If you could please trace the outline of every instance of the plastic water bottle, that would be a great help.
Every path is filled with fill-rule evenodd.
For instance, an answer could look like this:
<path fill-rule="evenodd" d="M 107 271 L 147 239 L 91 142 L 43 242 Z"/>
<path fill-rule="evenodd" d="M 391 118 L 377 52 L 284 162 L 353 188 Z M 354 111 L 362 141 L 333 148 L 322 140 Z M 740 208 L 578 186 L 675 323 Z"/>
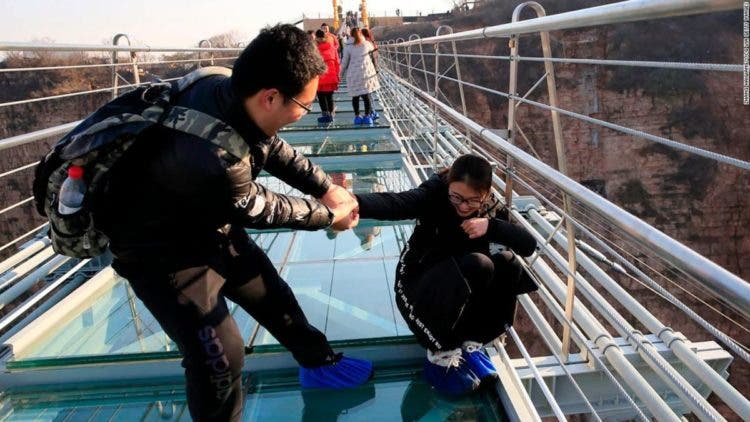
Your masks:
<path fill-rule="evenodd" d="M 63 183 L 60 190 L 58 208 L 59 214 L 64 215 L 72 214 L 81 209 L 86 191 L 86 185 L 83 180 L 84 170 L 81 166 L 72 165 L 68 169 L 68 176 Z"/>

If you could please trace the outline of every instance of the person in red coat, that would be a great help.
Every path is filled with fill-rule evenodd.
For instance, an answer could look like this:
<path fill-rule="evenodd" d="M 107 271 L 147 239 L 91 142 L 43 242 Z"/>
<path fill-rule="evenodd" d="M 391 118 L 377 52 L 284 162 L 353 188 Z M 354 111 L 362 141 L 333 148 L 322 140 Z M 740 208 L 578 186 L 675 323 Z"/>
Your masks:
<path fill-rule="evenodd" d="M 322 116 L 318 118 L 318 122 L 322 124 L 328 124 L 333 122 L 335 108 L 333 98 L 333 93 L 338 89 L 339 81 L 340 62 L 336 47 L 329 40 L 323 30 L 317 30 L 315 35 L 318 49 L 327 67 L 327 71 L 319 79 L 319 83 L 317 91 L 317 96 L 321 110 Z"/>

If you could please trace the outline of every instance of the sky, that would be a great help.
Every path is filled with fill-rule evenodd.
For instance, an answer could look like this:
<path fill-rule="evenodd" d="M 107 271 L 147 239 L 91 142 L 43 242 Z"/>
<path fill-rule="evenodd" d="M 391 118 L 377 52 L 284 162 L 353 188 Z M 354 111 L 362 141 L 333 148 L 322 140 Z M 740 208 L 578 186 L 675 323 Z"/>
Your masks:
<path fill-rule="evenodd" d="M 295 22 L 303 17 L 332 17 L 332 0 L 244 0 L 183 0 L 179 1 L 157 0 L 0 0 L 0 41 L 13 42 L 49 41 L 64 44 L 96 44 L 109 43 L 116 33 L 126 33 L 135 45 L 175 47 L 187 47 L 196 45 L 200 40 L 219 34 L 234 31 L 247 41 L 255 36 L 261 27 L 279 22 Z M 451 8 L 452 0 L 410 0 L 407 7 L 402 0 L 369 0 L 368 9 L 371 16 L 394 15 L 397 8 L 401 8 L 403 14 L 443 12 Z M 341 0 L 344 10 L 358 10 L 359 0 Z"/>

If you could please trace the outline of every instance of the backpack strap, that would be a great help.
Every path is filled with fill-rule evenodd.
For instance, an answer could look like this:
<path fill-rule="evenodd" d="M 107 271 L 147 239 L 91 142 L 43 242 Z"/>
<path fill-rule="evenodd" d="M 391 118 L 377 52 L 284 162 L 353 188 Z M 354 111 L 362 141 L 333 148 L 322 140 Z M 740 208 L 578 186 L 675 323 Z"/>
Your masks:
<path fill-rule="evenodd" d="M 168 128 L 190 134 L 206 140 L 222 148 L 240 160 L 249 155 L 249 146 L 241 136 L 228 124 L 207 114 L 193 109 L 177 106 L 172 106 L 161 124 Z"/>
<path fill-rule="evenodd" d="M 218 75 L 230 77 L 233 70 L 226 67 L 216 66 L 209 66 L 193 71 L 179 79 L 176 83 L 177 92 L 182 92 L 201 79 L 210 76 Z"/>

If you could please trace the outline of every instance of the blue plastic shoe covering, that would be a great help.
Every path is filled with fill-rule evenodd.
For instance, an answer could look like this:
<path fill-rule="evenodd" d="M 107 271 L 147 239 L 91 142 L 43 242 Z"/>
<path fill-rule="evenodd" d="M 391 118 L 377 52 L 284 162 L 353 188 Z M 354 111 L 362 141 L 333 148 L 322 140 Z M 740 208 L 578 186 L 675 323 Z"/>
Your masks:
<path fill-rule="evenodd" d="M 356 117 L 355 115 L 354 122 L 353 120 L 354 125 L 362 125 L 363 123 L 363 118 L 361 116 L 357 115 Z"/>
<path fill-rule="evenodd" d="M 499 378 L 499 376 L 496 369 L 487 355 L 481 350 L 482 343 L 466 341 L 463 345 L 462 357 L 467 365 L 476 375 L 483 384 L 492 383 Z"/>
<path fill-rule="evenodd" d="M 323 388 L 336 389 L 349 388 L 365 384 L 373 376 L 373 367 L 372 362 L 365 360 L 347 357 L 340 353 L 335 356 L 334 363 L 318 367 L 310 368 L 300 367 L 299 374 L 300 384 L 306 388 Z"/>
<path fill-rule="evenodd" d="M 461 349 L 455 349 L 454 351 L 433 353 L 428 350 L 428 357 L 424 363 L 424 375 L 429 384 L 433 386 L 438 392 L 448 395 L 457 396 L 473 392 L 479 388 L 480 380 L 471 370 L 461 358 Z"/>
<path fill-rule="evenodd" d="M 374 123 L 372 118 L 368 116 L 364 116 L 362 119 L 362 124 L 366 126 L 373 126 Z"/>
<path fill-rule="evenodd" d="M 368 116 L 374 121 L 380 118 L 379 114 L 375 111 L 372 111 L 372 113 Z"/>
<path fill-rule="evenodd" d="M 323 124 L 327 123 L 327 116 L 320 116 L 322 117 L 318 117 L 317 120 L 318 124 Z"/>

